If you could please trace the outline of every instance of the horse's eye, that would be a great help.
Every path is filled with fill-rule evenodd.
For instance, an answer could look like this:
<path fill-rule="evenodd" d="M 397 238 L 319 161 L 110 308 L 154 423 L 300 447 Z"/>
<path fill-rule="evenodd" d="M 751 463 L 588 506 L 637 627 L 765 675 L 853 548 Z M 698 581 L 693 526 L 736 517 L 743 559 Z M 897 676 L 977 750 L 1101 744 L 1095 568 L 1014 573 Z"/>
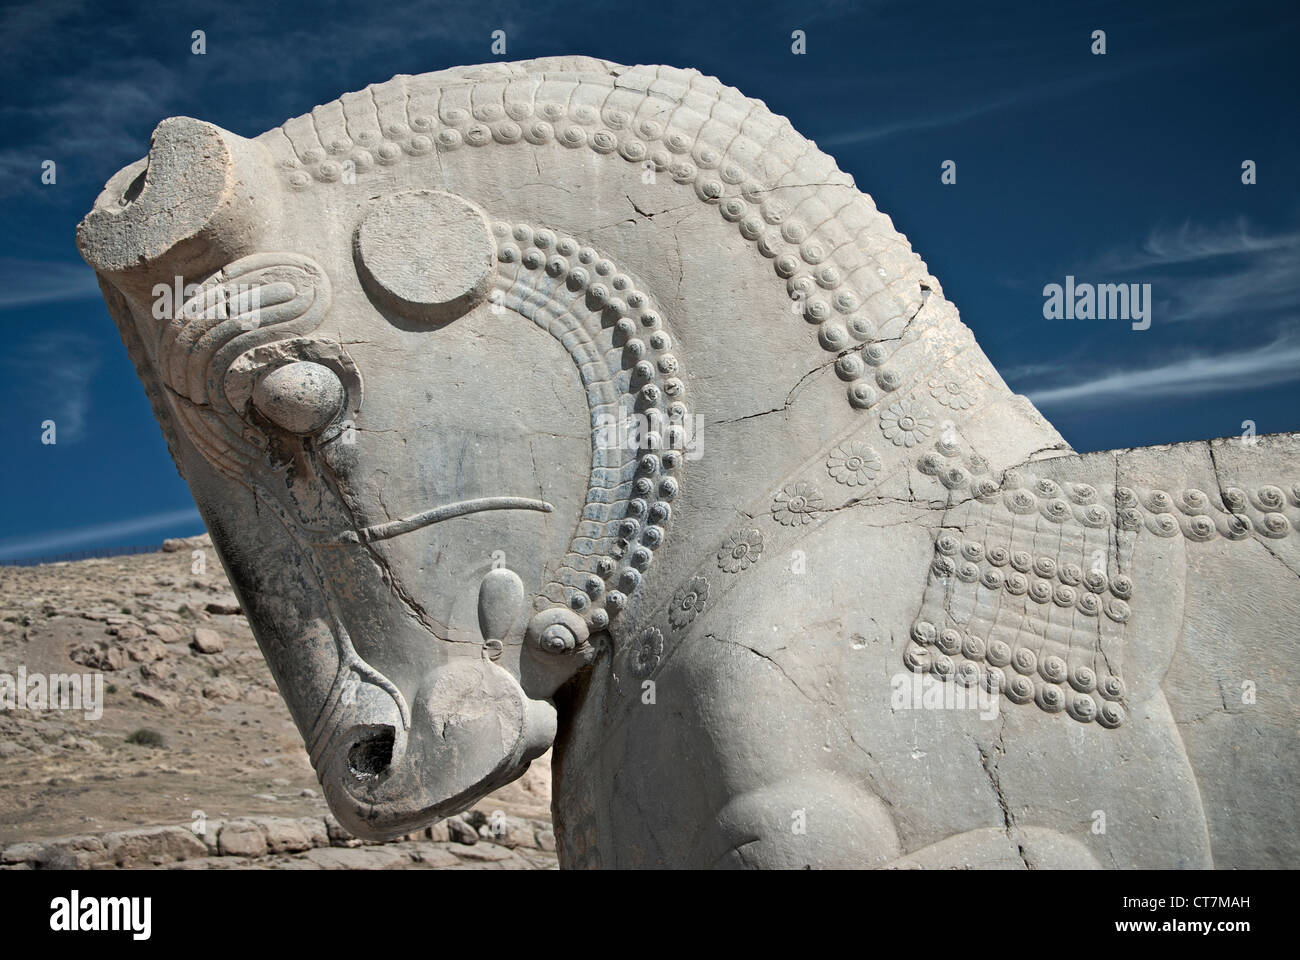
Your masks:
<path fill-rule="evenodd" d="M 345 392 L 338 375 L 328 367 L 311 361 L 298 361 L 277 368 L 261 379 L 253 390 L 252 400 L 258 411 L 270 421 L 290 433 L 303 436 L 318 433 L 332 422 L 343 405 Z"/>

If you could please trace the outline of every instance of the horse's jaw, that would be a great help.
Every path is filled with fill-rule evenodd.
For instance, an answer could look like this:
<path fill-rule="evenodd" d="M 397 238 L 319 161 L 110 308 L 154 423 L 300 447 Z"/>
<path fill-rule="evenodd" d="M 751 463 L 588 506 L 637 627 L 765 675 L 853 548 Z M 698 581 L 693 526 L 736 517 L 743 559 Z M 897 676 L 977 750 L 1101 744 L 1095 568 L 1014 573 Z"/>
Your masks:
<path fill-rule="evenodd" d="M 339 658 L 337 672 L 306 736 L 311 757 L 332 812 L 347 830 L 365 839 L 384 839 L 405 834 L 470 807 L 487 794 L 522 775 L 531 761 L 551 747 L 556 731 L 556 709 L 543 698 L 529 696 L 515 677 L 517 646 L 503 647 L 502 640 L 513 634 L 525 595 L 519 577 L 507 568 L 494 569 L 482 578 L 478 600 L 481 643 L 433 618 L 415 618 L 402 589 L 393 589 L 402 579 L 397 568 L 375 563 L 365 550 L 347 547 L 318 554 L 322 600 L 341 614 L 331 627 Z"/>

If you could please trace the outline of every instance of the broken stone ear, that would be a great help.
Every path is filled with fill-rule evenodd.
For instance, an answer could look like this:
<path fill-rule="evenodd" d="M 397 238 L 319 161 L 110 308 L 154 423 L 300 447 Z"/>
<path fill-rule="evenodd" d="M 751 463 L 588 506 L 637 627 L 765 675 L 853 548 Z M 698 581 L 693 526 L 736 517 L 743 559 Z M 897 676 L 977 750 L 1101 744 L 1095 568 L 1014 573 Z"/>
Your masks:
<path fill-rule="evenodd" d="M 129 295 L 145 300 L 159 276 L 201 278 L 257 248 L 264 225 L 277 222 L 280 205 L 272 162 L 264 146 L 188 116 L 162 120 L 153 134 L 149 156 L 127 167 L 110 180 L 95 202 L 94 208 L 78 227 L 77 246 L 88 263 Z"/>

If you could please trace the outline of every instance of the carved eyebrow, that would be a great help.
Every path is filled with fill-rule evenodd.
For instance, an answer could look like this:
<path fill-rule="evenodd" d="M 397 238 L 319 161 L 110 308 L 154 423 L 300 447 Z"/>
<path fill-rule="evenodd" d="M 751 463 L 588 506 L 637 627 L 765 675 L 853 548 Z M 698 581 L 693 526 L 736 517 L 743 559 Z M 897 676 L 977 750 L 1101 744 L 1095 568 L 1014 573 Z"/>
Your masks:
<path fill-rule="evenodd" d="M 365 543 L 392 538 L 445 520 L 480 511 L 519 509 L 548 513 L 553 511 L 552 505 L 544 501 L 519 497 L 486 497 L 457 502 L 432 509 L 401 519 L 374 525 L 358 530 L 348 530 L 339 535 L 339 541 L 353 543 Z"/>

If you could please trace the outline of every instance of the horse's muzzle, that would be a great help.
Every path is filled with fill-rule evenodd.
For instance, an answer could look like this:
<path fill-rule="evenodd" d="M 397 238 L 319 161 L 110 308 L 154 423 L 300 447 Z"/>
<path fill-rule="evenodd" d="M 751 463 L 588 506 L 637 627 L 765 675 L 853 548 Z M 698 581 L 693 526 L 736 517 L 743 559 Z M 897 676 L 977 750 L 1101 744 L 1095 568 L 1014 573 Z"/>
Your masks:
<path fill-rule="evenodd" d="M 530 761 L 548 750 L 556 732 L 556 714 L 552 704 L 527 698 L 512 674 L 488 660 L 466 658 L 440 666 L 426 677 L 411 707 L 409 729 L 405 729 L 395 702 L 366 685 L 343 713 L 327 746 L 317 760 L 317 770 L 330 808 L 344 828 L 363 839 L 389 839 L 466 809 L 484 795 L 520 776 Z"/>

